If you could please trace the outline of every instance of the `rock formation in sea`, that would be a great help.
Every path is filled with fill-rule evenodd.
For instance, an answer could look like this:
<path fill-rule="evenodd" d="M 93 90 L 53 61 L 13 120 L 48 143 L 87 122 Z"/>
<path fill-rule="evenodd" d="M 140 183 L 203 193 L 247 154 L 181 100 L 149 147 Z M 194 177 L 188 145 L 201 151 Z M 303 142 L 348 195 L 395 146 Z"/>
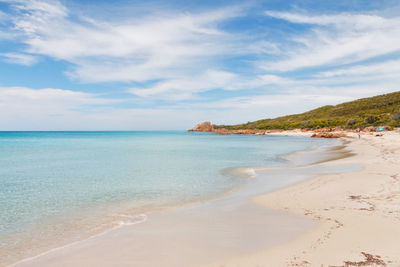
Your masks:
<path fill-rule="evenodd" d="M 208 122 L 204 122 L 197 125 L 193 128 L 188 131 L 192 132 L 210 132 L 214 131 L 214 129 L 210 122 L 206 121 Z"/>

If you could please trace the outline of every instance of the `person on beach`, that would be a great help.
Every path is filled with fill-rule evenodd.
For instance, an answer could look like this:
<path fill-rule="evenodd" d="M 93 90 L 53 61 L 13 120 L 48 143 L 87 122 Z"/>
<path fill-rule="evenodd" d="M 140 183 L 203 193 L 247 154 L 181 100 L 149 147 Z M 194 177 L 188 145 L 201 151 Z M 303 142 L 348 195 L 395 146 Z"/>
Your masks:
<path fill-rule="evenodd" d="M 358 136 L 360 140 L 361 137 L 361 128 L 359 128 L 358 131 Z"/>

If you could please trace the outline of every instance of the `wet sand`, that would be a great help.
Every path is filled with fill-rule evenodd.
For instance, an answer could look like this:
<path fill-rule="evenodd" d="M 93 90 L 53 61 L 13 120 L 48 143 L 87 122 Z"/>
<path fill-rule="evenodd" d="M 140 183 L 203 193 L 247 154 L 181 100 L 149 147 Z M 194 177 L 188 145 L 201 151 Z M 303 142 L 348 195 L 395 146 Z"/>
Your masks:
<path fill-rule="evenodd" d="M 313 222 L 305 218 L 289 215 L 284 212 L 276 211 L 265 212 L 265 208 L 249 203 L 245 203 L 232 207 L 222 205 L 217 208 L 204 206 L 196 206 L 150 215 L 145 223 L 124 227 L 90 239 L 59 249 L 55 250 L 29 261 L 26 261 L 16 266 L 186 266 L 196 263 L 202 263 L 228 258 L 243 253 L 249 253 L 256 250 L 285 242 L 313 226 Z"/>

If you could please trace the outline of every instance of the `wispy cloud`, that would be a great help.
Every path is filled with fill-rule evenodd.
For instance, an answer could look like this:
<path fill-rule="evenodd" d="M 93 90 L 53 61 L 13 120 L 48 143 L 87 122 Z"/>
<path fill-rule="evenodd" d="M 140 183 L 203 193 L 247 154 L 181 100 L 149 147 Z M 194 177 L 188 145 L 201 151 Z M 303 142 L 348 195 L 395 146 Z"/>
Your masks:
<path fill-rule="evenodd" d="M 56 110 L 72 104 L 77 105 L 100 105 L 113 103 L 115 100 L 108 99 L 97 96 L 99 95 L 82 92 L 62 89 L 52 88 L 35 89 L 24 87 L 0 87 L 0 105 L 3 106 L 8 105 L 23 109 L 29 106 L 33 106 L 41 108 L 47 105 L 52 107 Z M 30 101 L 35 105 L 29 105 L 26 101 Z M 22 105 L 18 104 L 22 103 Z"/>
<path fill-rule="evenodd" d="M 346 13 L 333 15 L 320 15 L 318 16 L 284 12 L 279 12 L 267 11 L 265 15 L 297 24 L 310 24 L 312 27 L 308 33 L 302 33 L 298 36 L 292 36 L 293 48 L 287 51 L 285 57 L 275 62 L 264 62 L 259 65 L 266 70 L 289 71 L 308 67 L 327 66 L 332 66 L 355 63 L 368 59 L 395 52 L 400 51 L 400 47 L 396 44 L 400 43 L 400 18 L 386 18 L 375 15 L 363 15 Z"/>
<path fill-rule="evenodd" d="M 157 97 L 166 99 L 179 100 L 188 99 L 193 98 L 193 94 L 214 89 L 224 88 L 226 90 L 233 90 L 238 89 L 233 86 L 237 80 L 237 76 L 233 73 L 229 72 L 213 70 L 207 70 L 206 72 L 195 77 L 184 77 L 177 79 L 169 79 L 165 81 L 159 82 L 152 86 L 145 88 L 132 88 L 128 91 L 135 95 L 146 97 Z"/>
<path fill-rule="evenodd" d="M 330 25 L 343 28 L 346 28 L 350 25 L 352 25 L 352 29 L 365 30 L 365 29 L 380 28 L 387 23 L 387 20 L 379 16 L 375 15 L 362 14 L 342 13 L 331 15 L 315 15 L 305 14 L 286 12 L 280 12 L 268 10 L 269 11 L 265 11 L 265 15 L 272 17 L 285 20 L 293 23 L 304 24 L 326 25 Z"/>
<path fill-rule="evenodd" d="M 88 17 L 73 17 L 65 7 L 59 2 L 25 1 L 18 1 L 13 7 L 18 13 L 13 19 L 14 26 L 24 37 L 23 41 L 26 45 L 29 53 L 47 56 L 72 63 L 73 67 L 67 72 L 70 77 L 84 82 L 141 81 L 155 79 L 175 77 L 198 72 L 199 66 L 204 65 L 222 55 L 233 52 L 228 44 L 231 37 L 218 28 L 218 24 L 240 14 L 237 8 L 227 8 L 206 12 L 173 14 L 168 13 L 155 15 L 149 14 L 137 18 L 118 20 L 98 20 Z"/>
<path fill-rule="evenodd" d="M 62 89 L 52 88 L 35 89 L 24 87 L 0 87 L 0 119 L 1 123 L 0 130 L 42 130 L 49 129 L 49 125 L 55 129 L 75 129 L 73 125 L 75 125 L 74 120 L 80 123 L 82 130 L 85 126 L 81 119 L 85 114 L 95 116 L 96 109 L 103 108 L 103 109 L 120 101 L 120 100 L 105 98 L 99 95 L 76 91 Z M 83 120 L 87 123 L 91 122 L 88 120 Z"/>
<path fill-rule="evenodd" d="M 322 72 L 317 74 L 316 77 L 324 78 L 335 77 L 341 77 L 341 78 L 350 76 L 365 77 L 369 77 L 369 78 L 378 76 L 382 78 L 382 75 L 394 75 L 400 79 L 399 75 L 400 71 L 400 60 L 398 59 L 396 60 L 386 60 L 382 62 L 351 66 L 352 67 L 346 67 L 335 70 L 327 71 Z"/>
<path fill-rule="evenodd" d="M 8 15 L 5 13 L 1 11 L 0 12 L 0 23 L 2 23 L 8 19 Z"/>
<path fill-rule="evenodd" d="M 219 25 L 227 22 L 231 19 L 246 15 L 239 7 L 227 7 L 209 11 L 186 13 L 167 12 L 154 14 L 146 14 L 134 19 L 108 20 L 82 16 L 76 17 L 63 5 L 57 1 L 46 2 L 37 0 L 18 0 L 10 2 L 16 13 L 12 20 L 15 28 L 23 38 L 28 53 L 7 53 L 3 54 L 8 62 L 30 65 L 37 62 L 32 55 L 41 55 L 68 62 L 72 64 L 66 73 L 70 78 L 83 82 L 95 83 L 106 82 L 137 82 L 146 83 L 151 81 L 153 85 L 136 86 L 129 91 L 137 96 L 163 98 L 171 100 L 181 100 L 194 97 L 196 93 L 217 89 L 232 90 L 241 90 L 267 87 L 273 84 L 292 85 L 285 76 L 275 74 L 314 67 L 339 67 L 399 51 L 400 35 L 400 17 L 385 18 L 377 15 L 364 14 L 341 13 L 330 15 L 316 15 L 304 13 L 267 11 L 264 15 L 292 23 L 309 25 L 309 30 L 288 34 L 285 40 L 249 38 L 247 34 L 227 32 Z M 235 73 L 222 63 L 227 58 L 232 58 L 239 54 L 254 57 L 253 61 L 261 70 L 253 69 L 241 74 Z M 297 83 L 312 77 L 302 77 Z"/>
<path fill-rule="evenodd" d="M 1 57 L 3 58 L 3 61 L 7 62 L 12 63 L 29 66 L 34 64 L 38 61 L 36 56 L 28 55 L 30 54 L 14 53 L 1 53 L 0 56 Z"/>
<path fill-rule="evenodd" d="M 272 83 L 276 91 L 292 95 L 297 95 L 301 99 L 300 95 L 314 95 L 318 98 L 336 94 L 343 97 L 353 99 L 399 90 L 400 77 L 399 73 L 400 63 L 400 57 L 396 53 L 400 52 L 400 47 L 396 45 L 400 42 L 400 17 L 384 17 L 371 14 L 341 13 L 321 15 L 314 15 L 305 11 L 300 12 L 286 12 L 266 11 L 265 15 L 279 20 L 283 20 L 296 26 L 301 24 L 301 30 L 288 33 L 283 40 L 278 40 L 276 44 L 281 44 L 286 49 L 281 49 L 278 58 L 255 61 L 256 65 L 263 69 L 266 77 L 272 77 Z"/>

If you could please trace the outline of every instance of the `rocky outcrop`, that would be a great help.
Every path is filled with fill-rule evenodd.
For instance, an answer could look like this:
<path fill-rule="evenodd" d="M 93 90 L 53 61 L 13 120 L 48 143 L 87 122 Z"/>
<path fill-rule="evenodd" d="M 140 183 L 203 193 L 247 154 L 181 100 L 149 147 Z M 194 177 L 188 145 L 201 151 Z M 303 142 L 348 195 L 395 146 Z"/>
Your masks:
<path fill-rule="evenodd" d="M 372 126 L 370 126 L 365 128 L 361 131 L 366 132 L 375 132 L 376 131 L 376 127 Z"/>
<path fill-rule="evenodd" d="M 225 135 L 236 134 L 248 135 L 249 134 L 261 135 L 265 135 L 267 131 L 263 130 L 243 129 L 235 130 L 223 128 L 218 128 L 213 130 L 214 133 Z"/>
<path fill-rule="evenodd" d="M 347 135 L 345 133 L 341 132 L 317 132 L 319 133 L 315 133 L 310 137 L 317 138 L 337 138 L 346 137 Z"/>
<path fill-rule="evenodd" d="M 311 129 L 309 128 L 305 131 L 311 131 L 315 133 L 321 133 L 336 132 L 340 132 L 344 130 L 339 126 L 336 127 L 331 128 L 323 127 L 325 128 Z"/>
<path fill-rule="evenodd" d="M 231 134 L 231 130 L 224 128 L 216 128 L 218 129 L 213 129 L 213 132 L 219 134 L 223 135 L 227 135 Z"/>
<path fill-rule="evenodd" d="M 234 130 L 223 128 L 217 128 L 219 129 L 215 129 L 212 131 L 218 134 L 226 135 L 233 134 L 256 134 L 261 135 L 265 134 L 265 131 L 259 131 L 250 129 L 246 129 Z"/>
<path fill-rule="evenodd" d="M 193 128 L 188 131 L 192 132 L 210 132 L 214 131 L 214 129 L 210 122 L 205 122 L 201 123 L 197 125 Z"/>

